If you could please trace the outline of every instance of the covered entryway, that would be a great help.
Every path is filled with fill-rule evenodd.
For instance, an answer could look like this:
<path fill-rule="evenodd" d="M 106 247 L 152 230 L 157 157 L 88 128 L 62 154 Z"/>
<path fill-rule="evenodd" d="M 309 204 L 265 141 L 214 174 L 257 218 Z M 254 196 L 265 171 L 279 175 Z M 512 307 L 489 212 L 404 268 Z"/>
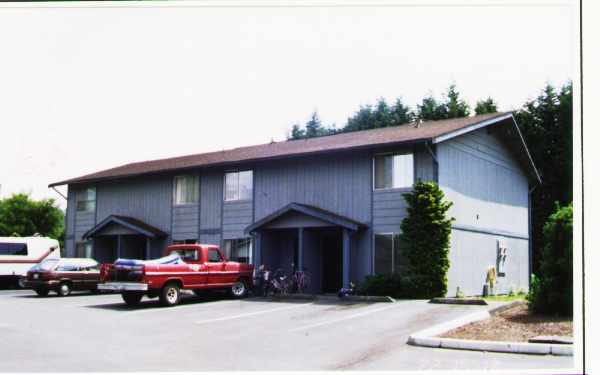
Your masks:
<path fill-rule="evenodd" d="M 255 252 L 253 262 L 257 266 L 263 264 L 272 270 L 281 269 L 289 275 L 296 270 L 304 270 L 309 274 L 311 281 L 308 292 L 317 293 L 335 293 L 342 287 L 348 287 L 350 278 L 350 265 L 351 239 L 354 234 L 366 226 L 353 220 L 316 207 L 297 203 L 291 203 L 246 228 L 246 232 L 252 234 L 255 239 Z"/>
<path fill-rule="evenodd" d="M 162 244 L 163 240 L 167 234 L 150 225 L 132 217 L 117 215 L 111 215 L 102 221 L 83 235 L 83 239 L 89 239 L 93 240 L 93 255 L 96 260 L 102 263 L 112 262 L 118 258 L 151 259 L 153 256 L 153 249 Z"/>

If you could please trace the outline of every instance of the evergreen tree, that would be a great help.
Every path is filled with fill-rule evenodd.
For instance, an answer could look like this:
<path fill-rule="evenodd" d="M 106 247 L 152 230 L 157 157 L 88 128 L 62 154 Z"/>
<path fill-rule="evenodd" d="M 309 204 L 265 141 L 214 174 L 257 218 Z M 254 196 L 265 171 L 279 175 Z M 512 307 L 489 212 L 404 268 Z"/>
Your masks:
<path fill-rule="evenodd" d="M 325 135 L 325 130 L 322 125 L 321 121 L 318 116 L 319 115 L 315 112 L 314 111 L 309 120 L 306 124 L 305 127 L 305 134 L 307 138 L 315 137 Z"/>
<path fill-rule="evenodd" d="M 432 121 L 439 120 L 447 118 L 447 115 L 445 111 L 445 107 L 435 99 L 431 94 L 422 99 L 422 103 L 419 105 L 417 105 L 418 117 L 419 119 Z"/>
<path fill-rule="evenodd" d="M 470 112 L 469 106 L 464 100 L 460 98 L 460 95 L 458 91 L 455 84 L 451 84 L 446 94 L 446 102 L 443 104 L 446 108 L 447 118 L 456 118 L 465 117 L 469 116 Z"/>
<path fill-rule="evenodd" d="M 371 128 L 373 121 L 373 117 L 374 117 L 371 105 L 366 106 L 361 106 L 358 112 L 348 119 L 346 126 L 341 130 L 344 132 L 349 132 L 363 130 Z"/>
<path fill-rule="evenodd" d="M 573 190 L 572 185 L 573 158 L 572 151 L 572 133 L 573 129 L 572 108 L 572 83 L 568 82 L 558 92 L 552 85 L 547 85 L 537 98 L 526 103 L 520 110 L 515 113 L 515 117 L 530 153 L 541 175 L 542 183 L 532 192 L 533 250 L 533 272 L 537 272 L 543 246 L 543 227 L 547 219 L 555 211 L 555 201 L 563 206 L 572 201 Z"/>
<path fill-rule="evenodd" d="M 392 124 L 391 126 L 396 126 L 412 122 L 415 116 L 410 107 L 404 105 L 401 99 L 397 97 L 396 101 L 391 110 Z"/>
<path fill-rule="evenodd" d="M 294 140 L 301 139 L 305 137 L 305 131 L 299 127 L 301 126 L 297 124 L 294 124 L 291 131 L 291 135 L 289 137 L 288 135 L 288 140 Z"/>
<path fill-rule="evenodd" d="M 488 97 L 488 98 L 484 100 L 480 100 L 476 103 L 475 112 L 476 115 L 480 115 L 485 114 L 494 113 L 498 112 L 497 107 L 497 103 L 490 97 Z"/>

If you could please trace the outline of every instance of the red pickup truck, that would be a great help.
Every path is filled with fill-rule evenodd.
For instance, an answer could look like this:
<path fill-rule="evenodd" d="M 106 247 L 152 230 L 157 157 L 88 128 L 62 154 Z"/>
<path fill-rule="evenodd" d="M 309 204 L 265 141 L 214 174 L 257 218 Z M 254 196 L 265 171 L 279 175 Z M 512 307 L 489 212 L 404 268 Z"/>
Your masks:
<path fill-rule="evenodd" d="M 247 293 L 252 281 L 253 265 L 229 261 L 224 256 L 218 247 L 213 245 L 187 245 L 172 245 L 167 247 L 164 258 L 149 261 L 131 260 L 118 260 L 113 264 L 103 264 L 101 268 L 99 290 L 116 291 L 120 292 L 125 303 L 129 305 L 137 305 L 144 295 L 153 298 L 159 297 L 161 304 L 165 306 L 173 306 L 179 303 L 182 289 L 193 290 L 197 295 L 201 290 L 216 289 L 227 289 L 236 298 L 244 297 Z"/>

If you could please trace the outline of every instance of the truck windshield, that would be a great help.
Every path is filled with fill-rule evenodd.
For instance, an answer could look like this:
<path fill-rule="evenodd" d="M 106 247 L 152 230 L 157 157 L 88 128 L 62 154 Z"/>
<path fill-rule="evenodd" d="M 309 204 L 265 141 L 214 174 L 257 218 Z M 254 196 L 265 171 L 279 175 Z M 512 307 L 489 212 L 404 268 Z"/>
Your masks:
<path fill-rule="evenodd" d="M 55 259 L 50 259 L 52 260 L 45 260 L 38 264 L 32 267 L 31 270 L 36 271 L 49 271 L 54 269 L 57 264 L 58 264 L 59 260 Z"/>

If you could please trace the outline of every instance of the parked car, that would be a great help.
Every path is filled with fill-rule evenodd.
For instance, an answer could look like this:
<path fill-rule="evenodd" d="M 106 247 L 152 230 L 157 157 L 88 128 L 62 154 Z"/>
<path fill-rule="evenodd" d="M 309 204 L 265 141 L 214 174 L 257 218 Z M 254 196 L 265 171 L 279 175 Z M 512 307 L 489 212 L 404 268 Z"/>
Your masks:
<path fill-rule="evenodd" d="M 74 290 L 88 290 L 94 292 L 98 290 L 97 286 L 100 279 L 100 266 L 98 262 L 90 258 L 63 258 L 61 259 L 48 259 L 31 268 L 27 273 L 27 278 L 25 282 L 25 286 L 32 289 L 40 296 L 46 296 L 50 291 L 54 291 L 60 296 L 68 296 Z"/>
<path fill-rule="evenodd" d="M 0 279 L 5 283 L 9 283 L 19 287 L 24 287 L 24 283 L 27 272 L 31 267 L 47 259 L 60 259 L 60 248 L 57 240 L 45 237 L 34 236 L 32 237 L 0 237 Z"/>
<path fill-rule="evenodd" d="M 153 298 L 159 297 L 161 304 L 165 306 L 172 306 L 179 303 L 181 295 L 181 289 L 193 290 L 197 294 L 205 290 L 223 289 L 228 290 L 235 297 L 240 298 L 246 295 L 251 284 L 254 266 L 227 260 L 218 247 L 213 245 L 184 244 L 167 246 L 164 257 L 153 261 L 129 260 L 118 260 L 113 264 L 103 264 L 101 268 L 101 283 L 97 286 L 100 290 L 121 292 L 122 297 L 127 305 L 138 305 L 144 295 Z"/>

